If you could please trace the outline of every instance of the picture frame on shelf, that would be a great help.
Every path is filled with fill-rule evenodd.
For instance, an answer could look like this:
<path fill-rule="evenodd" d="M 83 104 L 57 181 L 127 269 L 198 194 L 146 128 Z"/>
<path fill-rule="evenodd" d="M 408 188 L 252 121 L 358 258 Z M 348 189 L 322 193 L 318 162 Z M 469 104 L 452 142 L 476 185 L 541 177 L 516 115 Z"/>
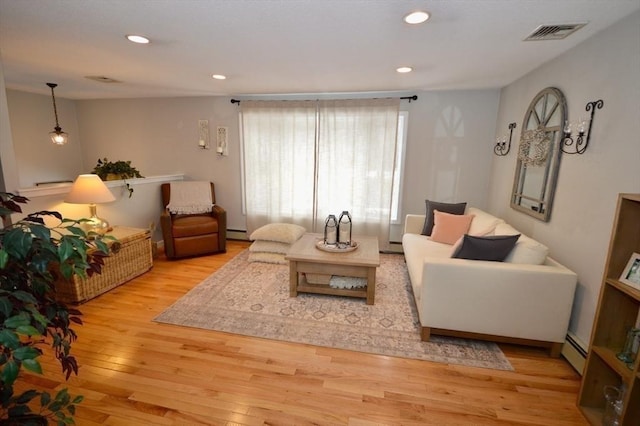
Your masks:
<path fill-rule="evenodd" d="M 620 277 L 620 281 L 637 289 L 640 290 L 640 253 L 633 253 L 630 258 Z"/>

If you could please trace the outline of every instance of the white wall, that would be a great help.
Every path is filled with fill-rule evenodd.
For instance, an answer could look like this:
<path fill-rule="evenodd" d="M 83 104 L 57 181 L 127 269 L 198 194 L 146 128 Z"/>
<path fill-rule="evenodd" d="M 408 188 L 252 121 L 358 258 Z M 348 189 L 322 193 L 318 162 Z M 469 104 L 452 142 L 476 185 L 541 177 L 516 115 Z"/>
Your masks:
<path fill-rule="evenodd" d="M 98 158 L 106 157 L 112 160 L 129 160 L 145 176 L 181 173 L 188 179 L 206 179 L 216 183 L 217 202 L 228 211 L 228 229 L 245 230 L 245 221 L 242 211 L 238 108 L 226 97 L 189 97 L 74 101 L 78 130 L 69 131 L 71 138 L 82 141 L 82 150 L 72 146 L 54 147 L 59 152 L 82 155 L 69 167 L 71 179 L 80 173 L 90 173 Z M 491 142 L 494 136 L 499 90 L 475 91 L 417 92 L 419 99 L 410 103 L 403 100 L 401 109 L 409 111 L 409 125 L 403 193 L 402 217 L 407 213 L 423 213 L 425 198 L 447 201 L 465 200 L 474 205 L 484 206 L 488 189 L 490 165 L 492 160 Z M 36 154 L 52 145 L 39 140 L 39 132 L 46 135 L 48 128 L 33 130 L 29 122 L 30 111 L 46 110 L 51 101 L 47 97 L 8 90 L 12 121 L 23 151 L 33 154 L 20 157 L 18 163 L 25 164 L 20 181 L 35 182 L 34 174 L 50 156 Z M 229 156 L 220 157 L 215 153 L 215 126 L 229 127 Z M 212 149 L 204 150 L 197 147 L 199 119 L 209 120 Z M 135 193 L 132 199 L 117 205 L 135 217 L 140 208 Z M 392 240 L 400 241 L 402 225 L 395 225 Z M 41 105 L 31 105 L 39 99 Z M 83 164 L 78 171 L 76 164 Z"/>
<path fill-rule="evenodd" d="M 595 313 L 618 193 L 640 191 L 640 11 L 605 30 L 504 88 L 501 92 L 497 123 L 498 134 L 505 133 L 509 122 L 517 122 L 519 134 L 526 109 L 533 98 L 540 90 L 550 86 L 558 87 L 567 98 L 569 120 L 577 121 L 580 116 L 587 117 L 585 109 L 587 102 L 603 99 L 605 107 L 596 111 L 589 148 L 584 155 L 563 155 L 560 167 L 558 184 L 550 221 L 546 224 L 509 208 L 510 195 L 515 171 L 518 137 L 510 154 L 505 157 L 494 157 L 490 181 L 489 210 L 504 218 L 518 229 L 549 246 L 552 256 L 578 274 L 579 282 L 570 327 L 582 344 L 588 344 Z"/>
<path fill-rule="evenodd" d="M 19 166 L 18 170 L 20 187 L 30 187 L 39 182 L 66 180 L 72 180 L 83 171 L 82 156 L 83 145 L 78 129 L 76 118 L 76 102 L 56 97 L 59 123 L 62 129 L 70 135 L 68 144 L 61 146 L 53 145 L 48 134 L 55 128 L 55 117 L 51 95 L 42 95 L 6 90 L 8 106 L 16 162 Z"/>
<path fill-rule="evenodd" d="M 9 117 L 6 89 L 4 79 L 2 59 L 0 51 L 0 162 L 2 175 L 0 178 L 0 189 L 11 192 L 16 190 L 19 186 L 19 182 L 18 169 L 15 158 L 15 153 L 11 131 L 11 125 Z"/>
<path fill-rule="evenodd" d="M 409 104 L 409 123 L 403 198 L 403 213 L 425 213 L 425 199 L 437 200 L 445 202 L 466 201 L 471 205 L 485 207 L 490 175 L 490 168 L 493 155 L 492 148 L 495 131 L 495 117 L 497 112 L 499 95 L 499 90 L 471 91 L 421 92 L 418 101 Z"/>
<path fill-rule="evenodd" d="M 77 113 L 80 132 L 84 139 L 83 162 L 94 167 L 98 158 L 106 157 L 110 160 L 131 160 L 133 165 L 145 176 L 184 173 L 187 180 L 209 180 L 215 182 L 216 202 L 227 210 L 228 229 L 244 230 L 245 226 L 241 208 L 240 155 L 237 105 L 230 103 L 230 97 L 189 97 L 185 98 L 161 98 L 77 101 Z M 229 128 L 228 156 L 217 156 L 215 148 L 215 126 L 225 126 Z M 198 120 L 209 120 L 211 149 L 199 149 L 198 144 Z"/>

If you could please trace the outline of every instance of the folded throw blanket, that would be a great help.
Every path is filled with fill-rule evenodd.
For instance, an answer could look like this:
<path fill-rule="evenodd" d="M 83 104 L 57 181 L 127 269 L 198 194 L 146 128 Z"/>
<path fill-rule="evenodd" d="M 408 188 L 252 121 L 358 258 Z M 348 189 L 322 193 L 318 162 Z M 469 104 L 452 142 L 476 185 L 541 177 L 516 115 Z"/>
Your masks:
<path fill-rule="evenodd" d="M 340 276 L 332 276 L 329 283 L 330 287 L 335 288 L 344 288 L 349 289 L 366 287 L 367 283 L 367 279 L 365 278 L 352 277 Z"/>
<path fill-rule="evenodd" d="M 205 181 L 186 181 L 182 182 L 170 182 L 170 201 L 167 207 L 170 212 L 174 214 L 193 214 L 206 213 L 210 212 L 213 205 L 212 200 L 210 183 Z"/>

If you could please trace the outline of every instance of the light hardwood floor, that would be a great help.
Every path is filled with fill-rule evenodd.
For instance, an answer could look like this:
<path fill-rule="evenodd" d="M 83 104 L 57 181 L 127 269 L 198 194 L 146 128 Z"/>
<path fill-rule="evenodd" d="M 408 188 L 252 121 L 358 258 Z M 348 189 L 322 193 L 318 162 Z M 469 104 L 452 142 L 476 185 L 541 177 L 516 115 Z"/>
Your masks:
<path fill-rule="evenodd" d="M 586 425 L 575 404 L 581 378 L 564 359 L 549 359 L 542 350 L 500 345 L 516 370 L 511 372 L 434 363 L 273 341 L 155 323 L 151 319 L 246 247 L 248 243 L 229 241 L 228 253 L 177 261 L 156 259 L 152 271 L 81 306 L 84 325 L 75 328 L 79 337 L 71 349 L 80 363 L 80 374 L 64 382 L 58 365 L 46 353 L 43 362 L 45 376 L 27 375 L 23 385 L 45 389 L 68 387 L 71 393 L 84 395 L 85 400 L 78 408 L 76 418 L 77 425 L 353 425 L 362 426 L 381 425 Z"/>

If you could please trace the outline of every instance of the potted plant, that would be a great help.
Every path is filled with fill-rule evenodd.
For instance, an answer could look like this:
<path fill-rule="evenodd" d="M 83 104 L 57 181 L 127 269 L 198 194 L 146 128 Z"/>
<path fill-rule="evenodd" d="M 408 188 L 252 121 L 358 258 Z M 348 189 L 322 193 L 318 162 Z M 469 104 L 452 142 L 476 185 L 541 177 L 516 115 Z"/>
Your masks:
<path fill-rule="evenodd" d="M 75 405 L 82 401 L 82 396 L 71 397 L 65 388 L 53 396 L 46 392 L 30 389 L 18 394 L 14 394 L 14 384 L 21 379 L 24 369 L 42 375 L 42 367 L 38 360 L 43 352 L 39 346 L 50 344 L 66 378 L 78 373 L 78 362 L 70 353 L 71 345 L 77 338 L 71 324 L 82 324 L 79 310 L 68 307 L 55 299 L 55 282 L 62 276 L 69 279 L 74 275 L 84 276 L 100 273 L 109 248 L 99 235 L 88 235 L 77 225 L 87 219 L 75 220 L 64 219 L 60 213 L 53 211 L 43 211 L 30 214 L 13 224 L 8 223 L 11 214 L 22 212 L 20 205 L 27 202 L 28 198 L 0 191 L 0 214 L 4 225 L 0 230 L 0 401 L 0 425 L 12 425 L 45 424 L 53 420 L 59 425 L 74 424 Z M 48 227 L 45 223 L 45 217 L 56 225 Z"/>
<path fill-rule="evenodd" d="M 129 199 L 132 195 L 133 189 L 126 180 L 128 178 L 143 178 L 140 172 L 135 167 L 131 166 L 131 161 L 118 161 L 112 162 L 105 158 L 96 160 L 98 161 L 92 172 L 100 177 L 103 181 L 114 180 L 123 180 L 127 189 L 129 192 Z"/>

